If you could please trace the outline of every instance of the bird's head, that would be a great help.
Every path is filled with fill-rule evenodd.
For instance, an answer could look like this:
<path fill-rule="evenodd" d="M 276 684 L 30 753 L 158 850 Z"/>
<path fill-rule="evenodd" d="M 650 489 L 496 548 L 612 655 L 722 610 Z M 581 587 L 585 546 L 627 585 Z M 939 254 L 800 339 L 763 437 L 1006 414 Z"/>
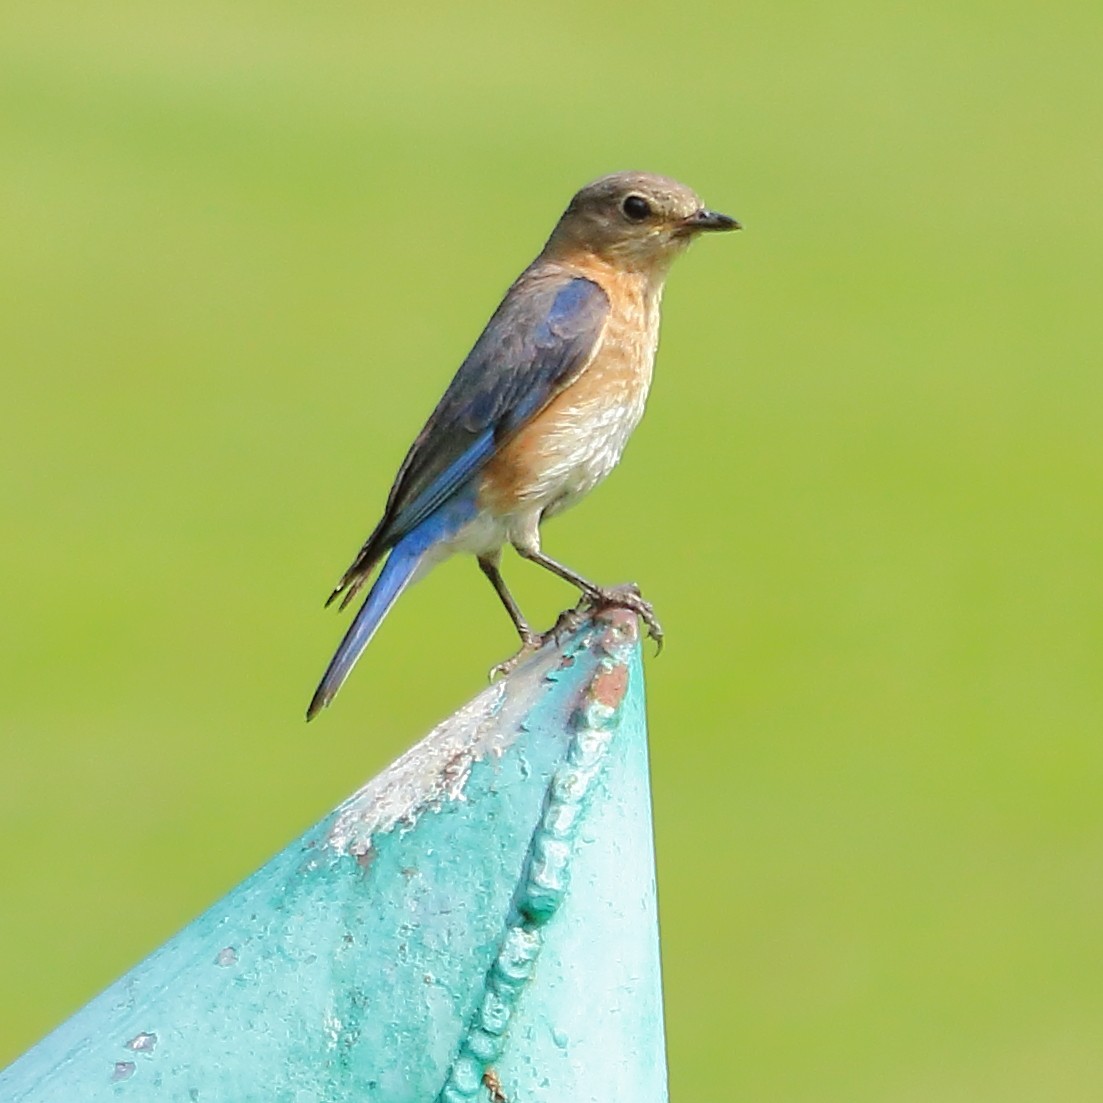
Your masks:
<path fill-rule="evenodd" d="M 624 269 L 661 274 L 700 232 L 727 231 L 741 228 L 737 220 L 706 208 L 693 190 L 674 180 L 663 176 L 639 172 L 621 172 L 599 178 L 581 189 L 573 198 L 550 237 L 545 254 L 569 256 L 585 252 Z"/>

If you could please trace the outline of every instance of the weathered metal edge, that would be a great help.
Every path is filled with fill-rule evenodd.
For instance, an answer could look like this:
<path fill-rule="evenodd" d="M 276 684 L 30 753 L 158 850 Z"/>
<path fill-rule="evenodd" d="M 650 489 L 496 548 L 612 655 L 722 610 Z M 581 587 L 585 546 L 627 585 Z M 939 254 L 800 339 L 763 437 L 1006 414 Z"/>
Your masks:
<path fill-rule="evenodd" d="M 493 1066 L 505 1049 L 510 1019 L 533 974 L 543 941 L 543 929 L 556 913 L 569 888 L 571 858 L 580 823 L 617 731 L 629 683 L 630 659 L 639 634 L 636 616 L 622 611 L 609 611 L 598 616 L 581 644 L 601 655 L 597 670 L 581 692 L 571 718 L 574 731 L 564 761 L 549 782 L 542 818 L 534 831 L 495 962 L 487 974 L 481 1004 L 466 1032 L 437 1103 L 464 1103 L 487 1089 L 492 1100 L 503 1100 Z"/>

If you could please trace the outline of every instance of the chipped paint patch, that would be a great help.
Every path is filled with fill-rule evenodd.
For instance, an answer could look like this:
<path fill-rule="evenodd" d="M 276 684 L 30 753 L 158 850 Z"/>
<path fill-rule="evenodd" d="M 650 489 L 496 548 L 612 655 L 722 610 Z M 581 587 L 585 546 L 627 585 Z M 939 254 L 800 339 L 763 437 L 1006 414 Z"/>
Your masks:
<path fill-rule="evenodd" d="M 157 1043 L 158 1039 L 157 1034 L 150 1032 L 140 1032 L 126 1043 L 126 1047 L 135 1052 L 139 1052 L 152 1053 Z"/>
<path fill-rule="evenodd" d="M 445 802 L 462 800 L 474 763 L 493 755 L 501 756 L 516 739 L 521 721 L 530 710 L 542 686 L 546 686 L 564 657 L 562 651 L 551 643 L 523 663 L 506 678 L 489 687 L 435 729 L 339 807 L 325 844 L 340 854 L 367 855 L 375 835 L 413 826 L 424 812 L 438 810 Z M 592 624 L 603 636 L 608 635 L 605 618 L 599 616 Z M 587 646 L 594 631 L 583 634 L 578 646 Z"/>
<path fill-rule="evenodd" d="M 135 1063 L 131 1061 L 119 1061 L 114 1064 L 111 1079 L 112 1082 L 121 1082 L 129 1079 L 133 1076 L 136 1069 Z"/>

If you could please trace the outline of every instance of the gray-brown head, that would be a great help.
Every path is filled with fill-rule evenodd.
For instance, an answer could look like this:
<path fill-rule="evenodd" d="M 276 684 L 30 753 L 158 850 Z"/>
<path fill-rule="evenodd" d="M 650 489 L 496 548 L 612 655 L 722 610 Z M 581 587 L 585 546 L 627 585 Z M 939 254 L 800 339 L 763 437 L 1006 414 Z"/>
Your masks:
<path fill-rule="evenodd" d="M 624 268 L 662 273 L 700 232 L 738 230 L 741 225 L 734 219 L 706 208 L 692 189 L 668 177 L 640 172 L 620 172 L 602 177 L 584 187 L 574 196 L 545 246 L 545 256 L 567 256 L 584 252 Z"/>

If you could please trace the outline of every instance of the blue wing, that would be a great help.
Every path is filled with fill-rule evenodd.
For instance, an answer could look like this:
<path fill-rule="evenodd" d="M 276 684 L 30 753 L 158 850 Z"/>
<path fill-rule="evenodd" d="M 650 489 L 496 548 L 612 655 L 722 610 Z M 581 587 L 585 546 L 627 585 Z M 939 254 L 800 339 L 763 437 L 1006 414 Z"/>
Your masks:
<path fill-rule="evenodd" d="M 388 498 L 384 516 L 329 599 L 344 593 L 342 607 L 350 600 L 380 557 L 412 530 L 461 487 L 490 459 L 500 445 L 534 416 L 582 370 L 595 351 L 608 317 L 609 301 L 604 291 L 594 281 L 557 272 L 530 269 L 517 280 L 500 304 L 406 456 Z"/>

